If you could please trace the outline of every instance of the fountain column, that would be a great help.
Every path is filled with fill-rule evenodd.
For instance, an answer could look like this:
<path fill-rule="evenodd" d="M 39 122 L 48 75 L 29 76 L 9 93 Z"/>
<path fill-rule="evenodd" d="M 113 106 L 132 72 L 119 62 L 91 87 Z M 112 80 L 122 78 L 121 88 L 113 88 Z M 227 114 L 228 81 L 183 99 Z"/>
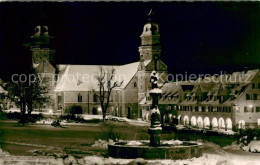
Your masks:
<path fill-rule="evenodd" d="M 148 128 L 148 132 L 150 135 L 150 146 L 159 146 L 160 144 L 160 137 L 162 132 L 161 121 L 160 112 L 158 107 L 159 97 L 160 96 L 162 92 L 161 89 L 159 89 L 157 84 L 158 80 L 158 75 L 156 71 L 154 71 L 153 71 L 150 78 L 150 82 L 152 83 L 152 89 L 150 90 L 150 94 L 152 98 L 152 105 L 150 110 L 151 118 L 151 125 L 149 129 Z M 156 70 L 156 66 L 155 69 Z M 156 62 L 155 63 L 156 65 Z"/>

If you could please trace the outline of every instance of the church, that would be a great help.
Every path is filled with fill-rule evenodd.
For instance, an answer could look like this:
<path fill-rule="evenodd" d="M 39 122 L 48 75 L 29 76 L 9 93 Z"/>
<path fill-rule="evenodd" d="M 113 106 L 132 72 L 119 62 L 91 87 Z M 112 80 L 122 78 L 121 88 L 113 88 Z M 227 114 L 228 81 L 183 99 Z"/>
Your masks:
<path fill-rule="evenodd" d="M 101 110 L 98 98 L 94 91 L 98 91 L 98 83 L 95 79 L 95 76 L 99 74 L 101 68 L 107 71 L 115 68 L 115 76 L 120 79 L 118 80 L 123 82 L 121 86 L 113 89 L 111 93 L 110 104 L 107 114 L 110 114 L 123 117 L 136 118 L 142 118 L 142 113 L 141 106 L 138 105 L 145 97 L 150 88 L 150 83 L 149 81 L 151 72 L 156 68 L 161 78 L 158 82 L 162 85 L 165 81 L 167 74 L 167 65 L 161 60 L 162 48 L 160 42 L 160 33 L 158 24 L 153 18 L 154 13 L 151 10 L 148 16 L 149 18 L 147 22 L 144 26 L 140 37 L 141 39 L 141 45 L 139 48 L 140 59 L 139 61 L 123 65 L 84 65 L 62 64 L 56 64 L 54 60 L 55 50 L 52 49 L 50 45 L 52 38 L 48 32 L 48 26 L 42 25 L 36 27 L 34 35 L 31 37 L 32 41 L 30 47 L 33 65 L 37 72 L 49 78 L 50 92 L 52 102 L 50 106 L 46 107 L 51 109 L 55 112 L 60 112 L 63 114 L 67 108 L 74 105 L 81 106 L 84 114 L 92 114 Z"/>

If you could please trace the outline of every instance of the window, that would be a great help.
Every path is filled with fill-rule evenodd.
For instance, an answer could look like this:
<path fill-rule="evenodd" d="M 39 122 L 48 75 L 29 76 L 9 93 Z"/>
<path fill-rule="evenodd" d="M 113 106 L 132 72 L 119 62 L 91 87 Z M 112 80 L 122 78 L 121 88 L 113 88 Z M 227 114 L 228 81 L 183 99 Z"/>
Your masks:
<path fill-rule="evenodd" d="M 258 95 L 257 94 L 253 94 L 253 99 L 255 100 L 259 99 L 257 97 Z"/>
<path fill-rule="evenodd" d="M 205 110 L 205 106 L 202 106 L 202 112 L 205 112 L 206 108 Z"/>
<path fill-rule="evenodd" d="M 47 72 L 47 64 L 45 59 L 43 62 L 43 72 Z"/>
<path fill-rule="evenodd" d="M 96 94 L 94 94 L 93 97 L 93 102 L 98 102 L 98 99 Z"/>
<path fill-rule="evenodd" d="M 248 112 L 248 111 L 247 107 L 244 107 L 244 112 Z"/>
<path fill-rule="evenodd" d="M 78 102 L 82 102 L 82 94 L 80 92 L 78 95 Z"/>
<path fill-rule="evenodd" d="M 200 103 L 202 100 L 202 96 L 200 94 L 197 98 L 197 99 Z"/>
<path fill-rule="evenodd" d="M 137 87 L 137 83 L 135 81 L 134 83 L 134 87 L 136 88 Z"/>
<path fill-rule="evenodd" d="M 58 103 L 61 103 L 62 97 L 60 96 L 58 96 Z"/>
<path fill-rule="evenodd" d="M 198 110 L 198 106 L 195 106 L 195 111 L 198 112 L 199 108 Z"/>
<path fill-rule="evenodd" d="M 250 94 L 246 94 L 246 100 L 250 100 Z"/>
<path fill-rule="evenodd" d="M 258 83 L 258 89 L 260 89 L 260 83 Z"/>
<path fill-rule="evenodd" d="M 256 84 L 254 83 L 252 83 L 252 89 L 256 89 Z"/>
<path fill-rule="evenodd" d="M 260 107 L 256 107 L 256 112 L 260 112 Z"/>

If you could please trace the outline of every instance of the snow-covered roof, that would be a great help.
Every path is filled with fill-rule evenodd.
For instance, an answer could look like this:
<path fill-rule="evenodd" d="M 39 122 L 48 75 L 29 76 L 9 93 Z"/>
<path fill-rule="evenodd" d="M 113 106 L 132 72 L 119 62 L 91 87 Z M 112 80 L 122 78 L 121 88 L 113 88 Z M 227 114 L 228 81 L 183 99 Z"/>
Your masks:
<path fill-rule="evenodd" d="M 7 91 L 3 89 L 3 88 L 0 84 L 0 93 L 7 93 Z"/>
<path fill-rule="evenodd" d="M 139 62 L 129 63 L 131 64 L 121 65 L 57 65 L 60 71 L 57 84 L 54 91 L 58 92 L 59 91 L 87 91 L 98 90 L 99 87 L 96 78 L 100 73 L 100 68 L 102 67 L 103 68 L 105 72 L 108 72 L 111 71 L 113 67 L 115 70 L 115 81 L 117 78 L 118 82 L 119 82 L 123 81 L 122 85 L 118 88 L 120 89 L 124 89 L 130 81 L 135 75 L 138 70 L 138 68 Z M 146 66 L 148 64 L 150 60 L 145 62 Z"/>

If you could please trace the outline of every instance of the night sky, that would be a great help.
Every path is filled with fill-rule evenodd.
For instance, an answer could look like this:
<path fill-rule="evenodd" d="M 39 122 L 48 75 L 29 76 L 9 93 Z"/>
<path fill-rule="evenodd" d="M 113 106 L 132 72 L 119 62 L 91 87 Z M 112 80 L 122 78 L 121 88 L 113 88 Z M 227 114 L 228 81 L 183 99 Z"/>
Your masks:
<path fill-rule="evenodd" d="M 161 40 L 163 48 L 163 60 L 168 66 L 169 73 L 185 73 L 192 74 L 207 73 L 211 74 L 223 71 L 229 72 L 236 71 L 241 71 L 245 67 L 251 69 L 260 68 L 260 3 L 256 2 L 245 3 L 231 2 L 200 2 L 192 3 L 188 2 L 152 3 L 133 2 L 109 3 L 92 3 L 88 2 L 74 3 L 65 2 L 55 3 L 40 2 L 34 3 L 0 3 L 0 77 L 5 79 L 12 73 L 22 72 L 24 67 L 29 65 L 29 61 L 30 56 L 26 54 L 22 45 L 28 41 L 29 37 L 33 34 L 35 26 L 41 22 L 43 22 L 49 26 L 49 34 L 54 37 L 53 45 L 56 50 L 55 60 L 57 64 L 108 64 L 113 65 L 131 63 L 139 60 L 139 55 L 138 48 L 141 42 L 140 37 L 143 29 L 143 25 L 147 22 L 147 15 L 151 7 L 155 12 L 160 27 L 161 35 Z"/>

